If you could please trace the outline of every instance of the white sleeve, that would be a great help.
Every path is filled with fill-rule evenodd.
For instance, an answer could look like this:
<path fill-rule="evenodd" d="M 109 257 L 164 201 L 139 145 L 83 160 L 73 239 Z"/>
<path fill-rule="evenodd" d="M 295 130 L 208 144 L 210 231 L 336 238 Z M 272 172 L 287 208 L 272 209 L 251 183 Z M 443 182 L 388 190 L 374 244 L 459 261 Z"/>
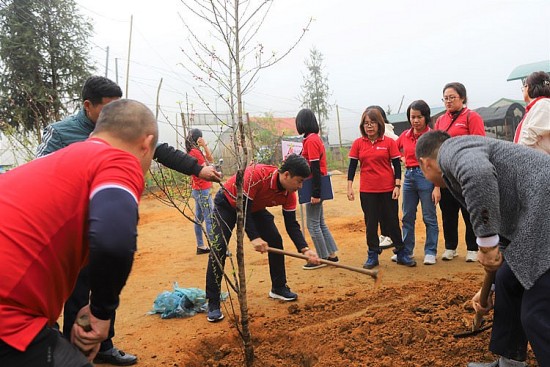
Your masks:
<path fill-rule="evenodd" d="M 539 141 L 547 139 L 550 137 L 550 101 L 542 100 L 533 106 L 526 116 L 524 121 L 523 121 L 518 142 L 519 144 L 531 147 L 536 147 Z"/>

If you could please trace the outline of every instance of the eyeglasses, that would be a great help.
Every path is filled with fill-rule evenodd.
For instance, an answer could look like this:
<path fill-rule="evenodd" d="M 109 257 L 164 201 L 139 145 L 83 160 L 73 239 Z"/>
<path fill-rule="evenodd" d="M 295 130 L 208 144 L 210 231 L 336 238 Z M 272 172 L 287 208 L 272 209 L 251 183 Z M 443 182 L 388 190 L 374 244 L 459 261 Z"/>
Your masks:
<path fill-rule="evenodd" d="M 457 95 L 453 96 L 450 96 L 442 98 L 441 101 L 446 102 L 452 102 L 457 98 L 459 98 L 459 96 L 455 96 Z"/>
<path fill-rule="evenodd" d="M 363 125 L 368 126 L 375 126 L 378 124 L 375 122 L 365 122 L 367 121 L 363 122 Z"/>

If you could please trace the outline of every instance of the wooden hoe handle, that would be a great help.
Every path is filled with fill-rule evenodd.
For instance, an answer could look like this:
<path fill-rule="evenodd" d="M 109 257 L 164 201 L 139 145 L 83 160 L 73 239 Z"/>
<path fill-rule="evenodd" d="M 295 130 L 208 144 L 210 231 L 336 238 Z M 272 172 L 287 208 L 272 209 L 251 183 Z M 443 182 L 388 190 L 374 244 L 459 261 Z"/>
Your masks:
<path fill-rule="evenodd" d="M 346 265 L 327 260 L 323 259 L 320 259 L 320 262 L 327 265 L 353 271 L 371 276 L 375 281 L 378 277 L 378 270 L 365 269 Z M 268 252 L 274 253 L 306 260 L 309 260 L 308 256 L 271 247 L 268 247 Z"/>

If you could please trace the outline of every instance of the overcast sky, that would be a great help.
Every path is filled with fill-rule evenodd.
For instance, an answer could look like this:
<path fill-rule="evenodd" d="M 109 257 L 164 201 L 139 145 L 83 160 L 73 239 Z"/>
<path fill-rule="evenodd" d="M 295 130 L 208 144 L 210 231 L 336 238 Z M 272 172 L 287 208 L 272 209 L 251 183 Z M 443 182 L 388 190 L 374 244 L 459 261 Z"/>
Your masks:
<path fill-rule="evenodd" d="M 297 39 L 309 18 L 313 17 L 314 21 L 301 43 L 281 62 L 261 72 L 257 84 L 245 97 L 245 108 L 252 116 L 261 116 L 269 112 L 278 117 L 294 117 L 300 108 L 299 98 L 306 68 L 304 63 L 314 45 L 322 54 L 331 92 L 330 103 L 339 106 L 343 140 L 352 140 L 358 136 L 358 123 L 362 112 L 367 105 L 378 104 L 397 113 L 403 97 L 402 113 L 412 100 L 423 99 L 432 107 L 441 107 L 442 88 L 447 82 L 459 81 L 466 85 L 470 108 L 487 106 L 502 97 L 521 100 L 520 81 L 506 82 L 510 73 L 518 65 L 550 59 L 550 0 L 464 0 L 458 1 L 352 0 L 275 0 L 262 30 L 257 37 L 268 54 L 274 51 L 280 54 Z M 119 0 L 77 0 L 82 14 L 90 18 L 96 30 L 91 43 L 93 57 L 100 75 L 105 73 L 107 45 L 109 49 L 108 76 L 115 81 L 115 58 L 118 58 L 118 81 L 124 92 L 126 88 L 126 68 L 130 19 L 133 14 L 133 30 L 128 97 L 142 101 L 154 109 L 158 84 L 163 77 L 160 101 L 163 113 L 161 117 L 161 140 L 175 143 L 174 133 L 165 121 L 174 122 L 181 105 L 185 108 L 186 95 L 196 112 L 207 112 L 192 88 L 198 84 L 180 64 L 187 62 L 181 51 L 189 35 L 180 18 L 192 19 L 180 1 L 174 0 L 141 1 Z M 328 123 L 331 143 L 338 143 L 335 107 Z M 222 102 L 209 96 L 212 109 L 225 110 Z M 199 33 L 207 42 L 208 30 Z"/>

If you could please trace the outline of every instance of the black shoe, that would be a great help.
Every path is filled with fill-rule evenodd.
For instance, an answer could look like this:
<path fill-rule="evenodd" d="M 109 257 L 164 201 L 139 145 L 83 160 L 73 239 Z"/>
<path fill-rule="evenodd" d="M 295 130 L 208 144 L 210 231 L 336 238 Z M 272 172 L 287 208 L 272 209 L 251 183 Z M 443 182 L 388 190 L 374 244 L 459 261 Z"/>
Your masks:
<path fill-rule="evenodd" d="M 208 248 L 202 249 L 204 248 L 197 247 L 196 253 L 197 255 L 206 254 L 210 253 L 210 249 Z"/>
<path fill-rule="evenodd" d="M 133 365 L 137 363 L 137 356 L 124 352 L 114 347 L 110 349 L 102 352 L 98 352 L 93 362 L 97 364 L 108 364 L 120 366 L 126 366 Z"/>
<path fill-rule="evenodd" d="M 292 292 L 288 286 L 283 286 L 285 287 L 276 288 L 272 288 L 270 292 L 269 293 L 269 297 L 285 301 L 294 301 L 296 300 L 298 296 L 296 293 Z"/>
<path fill-rule="evenodd" d="M 338 256 L 330 257 L 330 256 L 326 258 L 326 260 L 337 263 L 339 262 L 339 260 Z"/>
<path fill-rule="evenodd" d="M 490 363 L 484 363 L 472 362 L 468 363 L 467 367 L 497 367 L 499 366 L 499 362 L 497 359 L 497 361 Z"/>

